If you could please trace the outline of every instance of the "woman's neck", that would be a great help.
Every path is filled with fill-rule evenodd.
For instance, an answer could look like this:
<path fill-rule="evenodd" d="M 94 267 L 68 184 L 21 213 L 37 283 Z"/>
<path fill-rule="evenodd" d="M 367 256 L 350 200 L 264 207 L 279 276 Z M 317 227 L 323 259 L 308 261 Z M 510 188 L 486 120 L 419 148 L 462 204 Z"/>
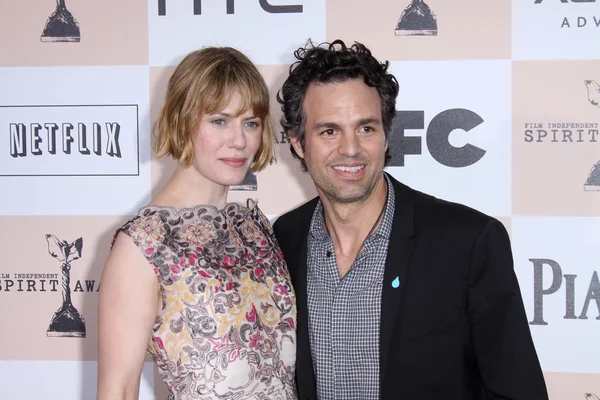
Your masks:
<path fill-rule="evenodd" d="M 228 192 L 228 186 L 220 185 L 209 180 L 203 176 L 193 167 L 186 168 L 178 165 L 175 171 L 168 182 L 152 200 L 150 204 L 155 205 L 169 206 L 180 209 L 185 208 L 191 208 L 198 205 L 205 204 L 212 205 L 221 210 L 226 205 Z"/>

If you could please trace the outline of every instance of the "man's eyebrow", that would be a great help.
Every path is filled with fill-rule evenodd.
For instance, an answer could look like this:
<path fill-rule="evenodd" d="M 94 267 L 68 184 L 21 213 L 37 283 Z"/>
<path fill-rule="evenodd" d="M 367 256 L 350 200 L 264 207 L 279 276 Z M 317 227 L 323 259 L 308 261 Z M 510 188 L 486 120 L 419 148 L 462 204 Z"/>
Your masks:
<path fill-rule="evenodd" d="M 365 117 L 367 118 L 362 118 L 357 121 L 356 123 L 356 127 L 372 124 L 381 125 L 381 121 L 379 118 L 373 117 Z"/>
<path fill-rule="evenodd" d="M 312 127 L 313 130 L 328 129 L 339 129 L 340 126 L 337 123 L 328 121 L 323 121 L 321 122 L 316 122 Z"/>
<path fill-rule="evenodd" d="M 366 117 L 362 118 L 355 122 L 356 127 L 370 124 L 374 124 L 381 125 L 381 120 L 376 117 Z M 337 128 L 341 127 L 337 123 L 328 121 L 323 121 L 321 122 L 317 122 L 313 125 L 313 129 L 332 128 Z"/>

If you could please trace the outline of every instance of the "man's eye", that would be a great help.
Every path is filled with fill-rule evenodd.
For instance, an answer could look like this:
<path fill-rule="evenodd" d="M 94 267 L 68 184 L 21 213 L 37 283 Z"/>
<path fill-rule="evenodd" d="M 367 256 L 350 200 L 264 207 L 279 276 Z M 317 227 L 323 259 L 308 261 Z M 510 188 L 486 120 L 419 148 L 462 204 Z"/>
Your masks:
<path fill-rule="evenodd" d="M 333 135 L 336 132 L 332 129 L 328 129 L 324 131 L 323 130 L 322 135 L 329 136 Z"/>

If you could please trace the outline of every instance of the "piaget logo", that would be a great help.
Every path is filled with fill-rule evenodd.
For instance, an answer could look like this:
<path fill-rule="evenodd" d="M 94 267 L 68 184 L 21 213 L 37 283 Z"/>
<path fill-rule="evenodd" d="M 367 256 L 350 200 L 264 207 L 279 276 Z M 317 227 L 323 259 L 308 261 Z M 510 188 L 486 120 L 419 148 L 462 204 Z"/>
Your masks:
<path fill-rule="evenodd" d="M 556 318 L 556 314 L 550 317 L 544 315 L 544 300 L 545 296 L 555 296 L 564 283 L 565 309 L 562 318 L 570 320 L 588 320 L 588 314 L 592 313 L 592 319 L 594 304 L 598 315 L 594 318 L 600 321 L 600 283 L 598 272 L 594 271 L 590 276 L 579 276 L 579 280 L 577 274 L 563 274 L 563 270 L 558 262 L 551 259 L 532 258 L 528 260 L 533 264 L 533 278 L 534 316 L 531 325 L 548 325 L 551 318 Z M 582 305 L 576 304 L 575 299 L 576 293 L 585 293 L 585 298 Z"/>

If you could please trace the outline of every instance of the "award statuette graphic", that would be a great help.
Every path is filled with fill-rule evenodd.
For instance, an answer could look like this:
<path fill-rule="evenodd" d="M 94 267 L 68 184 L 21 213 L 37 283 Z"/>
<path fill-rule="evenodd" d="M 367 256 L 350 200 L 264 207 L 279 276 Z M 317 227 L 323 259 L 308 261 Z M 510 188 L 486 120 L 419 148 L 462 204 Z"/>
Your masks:
<path fill-rule="evenodd" d="M 437 21 L 435 16 L 428 5 L 422 0 L 413 0 L 411 4 L 405 9 L 401 15 L 395 30 L 395 36 L 437 36 Z"/>
<path fill-rule="evenodd" d="M 584 191 L 600 191 L 600 161 L 598 161 L 592 168 L 584 185 Z"/>
<path fill-rule="evenodd" d="M 587 91 L 588 101 L 593 105 L 600 108 L 600 85 L 596 82 L 592 80 L 585 80 L 584 83 L 586 87 Z"/>
<path fill-rule="evenodd" d="M 71 262 L 81 258 L 81 253 L 83 245 L 82 237 L 72 243 L 68 243 L 60 240 L 55 236 L 51 234 L 45 234 L 48 245 L 48 253 L 62 263 L 61 267 L 62 277 L 62 296 L 63 302 L 61 307 L 55 312 L 47 332 L 47 337 L 73 337 L 86 338 L 86 333 L 85 323 L 84 319 L 73 305 L 71 299 L 70 276 Z"/>
<path fill-rule="evenodd" d="M 256 191 L 257 189 L 257 181 L 256 177 L 252 171 L 250 170 L 249 169 L 245 177 L 242 182 L 238 185 L 234 185 L 230 186 L 231 191 L 232 190 L 241 191 Z"/>
<path fill-rule="evenodd" d="M 57 0 L 57 4 L 56 9 L 52 15 L 48 18 L 42 34 L 40 38 L 42 42 L 80 42 L 80 31 L 78 23 L 71 13 L 66 7 L 65 0 Z"/>
<path fill-rule="evenodd" d="M 600 191 L 600 162 L 599 160 L 592 168 L 590 172 L 584 185 L 584 191 Z M 600 108 L 600 85 L 596 82 L 592 80 L 585 80 L 584 85 L 586 86 L 588 102 L 592 105 Z"/>

